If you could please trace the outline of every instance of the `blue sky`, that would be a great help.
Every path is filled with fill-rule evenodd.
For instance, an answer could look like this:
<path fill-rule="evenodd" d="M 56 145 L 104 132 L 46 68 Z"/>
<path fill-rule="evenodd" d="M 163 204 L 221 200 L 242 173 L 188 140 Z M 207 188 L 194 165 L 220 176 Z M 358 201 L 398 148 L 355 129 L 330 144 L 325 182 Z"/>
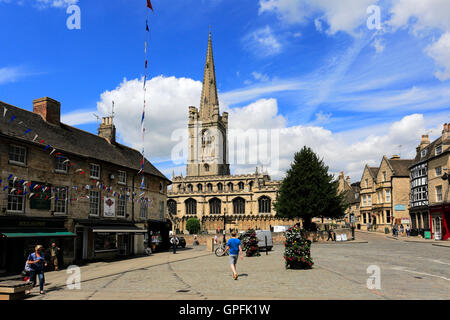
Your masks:
<path fill-rule="evenodd" d="M 350 0 L 339 2 L 327 0 L 170 0 L 153 0 L 154 14 L 150 13 L 149 73 L 151 78 L 149 94 L 150 105 L 147 118 L 146 155 L 165 173 L 182 172 L 183 165 L 173 163 L 169 158 L 174 143 L 169 140 L 172 131 L 186 126 L 188 105 L 198 105 L 209 27 L 211 25 L 221 108 L 231 113 L 232 127 L 260 128 L 271 127 L 286 130 L 279 143 L 293 145 L 280 153 L 280 168 L 271 172 L 275 177 L 281 177 L 295 151 L 305 144 L 310 145 L 324 157 L 333 172 L 344 170 L 355 180 L 359 179 L 364 163 L 378 164 L 383 154 L 390 155 L 403 148 L 402 156 L 412 156 L 421 133 L 428 132 L 436 138 L 444 122 L 450 122 L 450 25 L 442 11 L 450 12 L 450 5 L 440 0 L 388 0 L 384 1 Z M 61 102 L 63 118 L 66 122 L 96 133 L 96 120 L 92 113 L 106 115 L 112 99 L 116 101 L 118 134 L 122 143 L 141 148 L 138 130 L 141 92 L 136 89 L 144 73 L 144 52 L 146 8 L 144 0 L 0 0 L 0 27 L 2 39 L 0 54 L 0 101 L 31 110 L 33 99 L 49 96 Z M 74 2 L 81 8 L 81 30 L 68 30 L 66 7 Z M 382 30 L 369 30 L 366 25 L 368 5 L 380 5 Z M 258 163 L 234 167 L 233 172 L 245 172 Z M 248 119 L 238 119 L 239 114 L 247 115 Z M 346 150 L 347 156 L 340 154 L 339 150 Z"/>

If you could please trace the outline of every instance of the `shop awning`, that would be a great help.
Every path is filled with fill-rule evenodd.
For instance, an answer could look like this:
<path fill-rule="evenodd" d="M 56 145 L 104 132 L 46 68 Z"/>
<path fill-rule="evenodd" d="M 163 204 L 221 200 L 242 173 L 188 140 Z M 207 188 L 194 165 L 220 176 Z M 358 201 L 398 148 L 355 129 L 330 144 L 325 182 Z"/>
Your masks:
<path fill-rule="evenodd" d="M 99 227 L 94 227 L 92 228 L 92 232 L 97 233 L 147 233 L 147 230 L 142 229 L 137 227 L 129 226 L 97 226 Z"/>
<path fill-rule="evenodd" d="M 9 238 L 19 238 L 40 237 L 73 237 L 77 236 L 74 233 L 70 232 L 47 232 L 27 233 L 25 232 L 21 233 L 3 232 L 2 231 L 1 236 Z"/>

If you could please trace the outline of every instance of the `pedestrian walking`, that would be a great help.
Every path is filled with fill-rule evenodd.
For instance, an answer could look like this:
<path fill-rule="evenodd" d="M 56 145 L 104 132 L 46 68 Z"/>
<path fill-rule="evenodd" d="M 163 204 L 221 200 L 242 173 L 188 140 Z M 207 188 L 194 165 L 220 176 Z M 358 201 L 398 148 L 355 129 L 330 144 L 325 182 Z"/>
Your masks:
<path fill-rule="evenodd" d="M 400 226 L 400 232 L 403 236 L 404 232 L 404 227 L 402 223 Z"/>
<path fill-rule="evenodd" d="M 174 254 L 176 254 L 176 250 L 178 243 L 179 245 L 179 239 L 175 236 L 177 235 L 173 234 L 171 239 L 170 240 L 171 245 L 172 243 L 173 253 Z"/>
<path fill-rule="evenodd" d="M 236 265 L 238 260 L 239 254 L 240 254 L 242 261 L 243 259 L 243 252 L 241 242 L 237 237 L 237 233 L 233 230 L 231 234 L 232 238 L 228 240 L 227 244 L 226 253 L 229 249 L 229 255 L 230 267 L 232 271 L 233 275 L 233 279 L 236 280 L 238 279 L 238 273 L 237 275 Z"/>
<path fill-rule="evenodd" d="M 58 259 L 60 251 L 60 248 L 55 245 L 57 244 L 53 243 L 52 242 L 50 250 L 51 260 L 53 267 L 54 270 L 57 271 L 59 270 L 59 266 Z"/>
<path fill-rule="evenodd" d="M 29 255 L 27 261 L 30 267 L 30 280 L 33 284 L 33 288 L 36 286 L 37 278 L 38 276 L 39 280 L 40 294 L 44 294 L 44 282 L 45 284 L 44 270 L 47 265 L 43 252 L 43 248 L 42 245 L 37 245 L 35 248 L 35 252 Z M 31 292 L 27 289 L 26 293 L 28 294 Z"/>
<path fill-rule="evenodd" d="M 328 232 L 328 237 L 327 241 L 329 241 L 331 238 L 331 241 L 334 241 L 333 237 L 333 233 L 331 229 L 329 229 Z"/>
<path fill-rule="evenodd" d="M 410 235 L 410 227 L 408 224 L 406 228 L 406 234 L 408 238 Z"/>

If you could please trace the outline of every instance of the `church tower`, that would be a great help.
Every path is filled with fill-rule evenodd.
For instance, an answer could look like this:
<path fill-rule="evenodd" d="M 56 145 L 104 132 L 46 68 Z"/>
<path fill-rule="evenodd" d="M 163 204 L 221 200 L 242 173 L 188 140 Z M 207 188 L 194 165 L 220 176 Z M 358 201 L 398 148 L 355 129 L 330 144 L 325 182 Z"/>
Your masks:
<path fill-rule="evenodd" d="M 230 174 L 228 159 L 227 133 L 228 127 L 228 113 L 224 112 L 220 115 L 218 96 L 212 45 L 211 31 L 209 37 L 200 105 L 200 110 L 193 106 L 189 107 L 189 152 L 187 166 L 187 177 L 204 176 L 218 176 Z"/>

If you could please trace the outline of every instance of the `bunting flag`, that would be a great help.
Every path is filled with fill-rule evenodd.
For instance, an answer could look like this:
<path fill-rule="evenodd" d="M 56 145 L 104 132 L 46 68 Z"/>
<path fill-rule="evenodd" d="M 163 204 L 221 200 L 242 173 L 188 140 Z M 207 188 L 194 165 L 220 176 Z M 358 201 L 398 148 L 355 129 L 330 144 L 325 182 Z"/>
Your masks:
<path fill-rule="evenodd" d="M 151 2 L 151 0 L 147 0 L 147 7 L 153 11 L 151 12 L 154 12 Z"/>

